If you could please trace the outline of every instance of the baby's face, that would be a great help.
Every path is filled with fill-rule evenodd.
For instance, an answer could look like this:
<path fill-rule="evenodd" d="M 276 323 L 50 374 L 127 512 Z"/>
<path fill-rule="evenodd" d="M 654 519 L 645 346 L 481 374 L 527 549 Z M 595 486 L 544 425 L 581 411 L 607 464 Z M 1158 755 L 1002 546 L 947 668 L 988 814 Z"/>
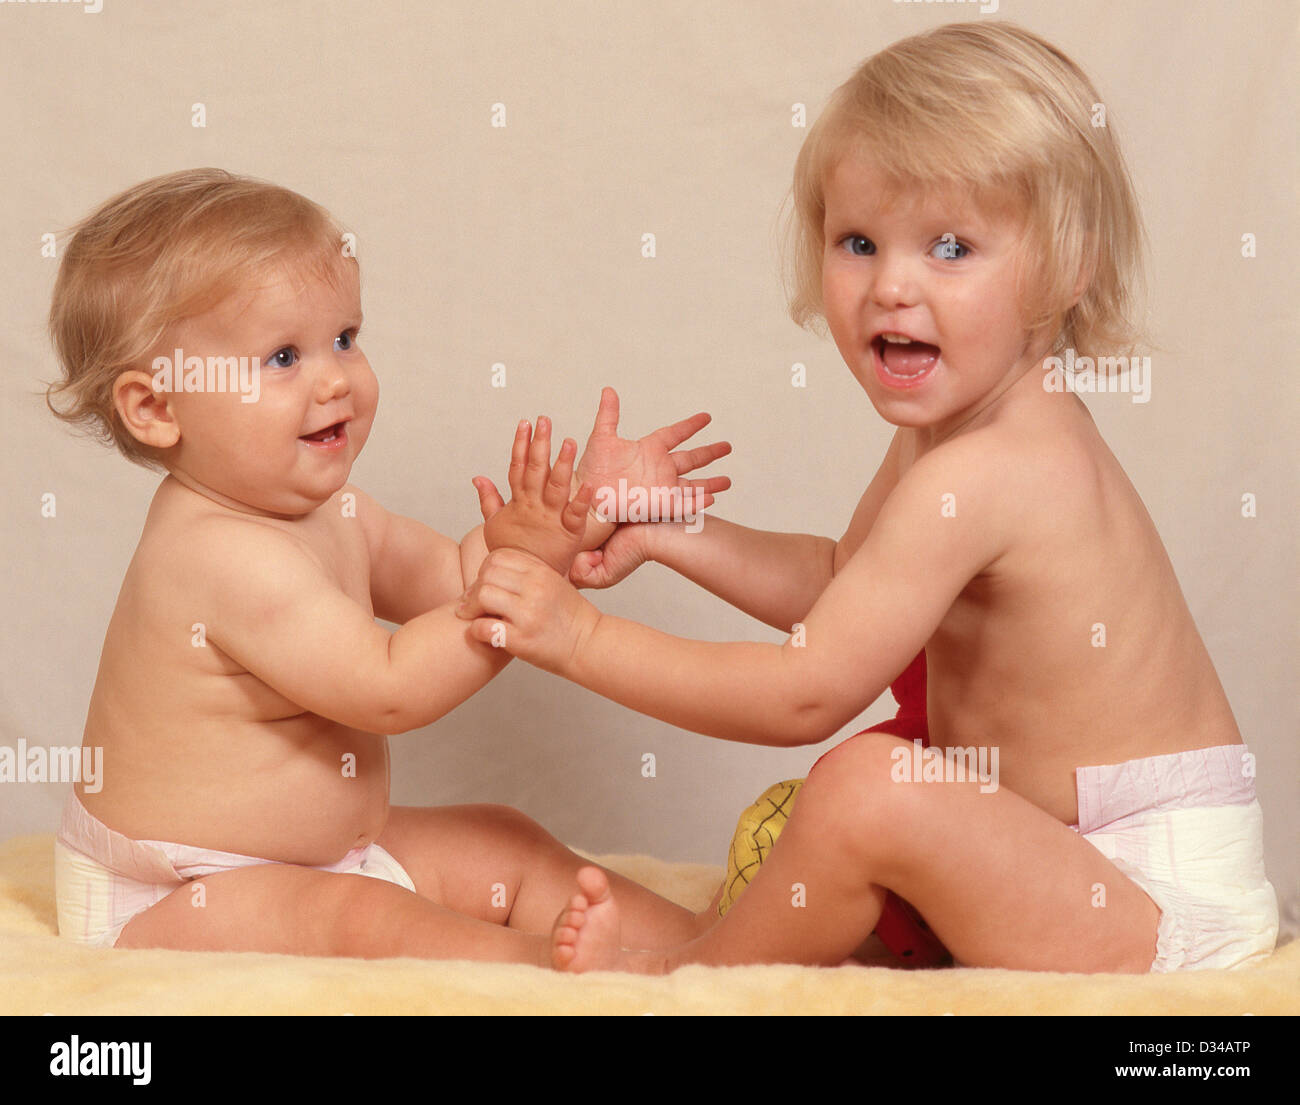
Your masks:
<path fill-rule="evenodd" d="M 236 392 L 172 392 L 169 403 L 180 429 L 180 441 L 167 467 L 183 482 L 233 508 L 259 514 L 297 517 L 319 507 L 343 486 L 369 434 L 378 402 L 378 382 L 356 340 L 362 320 L 357 269 L 349 264 L 337 286 L 314 278 L 294 279 L 290 273 L 275 272 L 202 315 L 187 321 L 168 337 L 166 355 L 178 347 L 185 357 L 257 357 L 260 369 L 253 402 Z"/>
<path fill-rule="evenodd" d="M 823 295 L 827 322 L 840 353 L 880 414 L 894 425 L 928 428 L 933 440 L 939 440 L 974 417 L 1022 377 L 1035 358 L 1023 326 L 1016 290 L 1015 251 L 1021 239 L 1019 219 L 980 211 L 960 197 L 891 195 L 881 175 L 863 157 L 849 156 L 839 163 L 826 181 L 825 247 L 823 257 Z M 885 337 L 914 339 L 910 344 Z"/>

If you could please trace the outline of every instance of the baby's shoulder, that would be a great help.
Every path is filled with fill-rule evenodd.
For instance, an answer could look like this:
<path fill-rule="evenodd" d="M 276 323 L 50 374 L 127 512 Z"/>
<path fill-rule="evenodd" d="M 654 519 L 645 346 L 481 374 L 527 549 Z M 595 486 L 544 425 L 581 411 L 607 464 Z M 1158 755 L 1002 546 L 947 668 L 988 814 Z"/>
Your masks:
<path fill-rule="evenodd" d="M 979 496 L 992 489 L 1005 488 L 1023 469 L 1024 443 L 1006 434 L 987 427 L 954 436 L 936 444 L 924 445 L 918 440 L 903 443 L 899 451 L 898 486 L 907 495 L 928 494 L 945 489 L 953 493 L 963 492 L 966 497 Z"/>
<path fill-rule="evenodd" d="M 159 497 L 150 508 L 131 568 L 156 580 L 167 579 L 175 589 L 193 593 L 214 588 L 220 590 L 242 585 L 257 587 L 260 581 L 271 582 L 299 563 L 320 562 L 311 542 L 276 520 L 232 510 L 218 505 Z"/>
<path fill-rule="evenodd" d="M 900 474 L 897 499 L 914 514 L 939 512 L 940 517 L 977 522 L 1006 546 L 1030 532 L 1056 526 L 1063 516 L 1085 517 L 1093 514 L 1114 497 L 1107 490 L 1123 480 L 1122 472 L 1089 420 L 1087 427 L 1069 424 L 1041 425 L 995 421 L 949 439 L 921 453 Z"/>
<path fill-rule="evenodd" d="M 957 480 L 970 489 L 988 488 L 992 491 L 1050 492 L 1055 495 L 1068 495 L 1071 488 L 1083 488 L 1117 463 L 1086 412 L 1081 420 L 1066 419 L 1040 424 L 1024 419 L 994 420 L 971 431 L 957 435 L 919 455 L 912 468 L 927 478 Z"/>

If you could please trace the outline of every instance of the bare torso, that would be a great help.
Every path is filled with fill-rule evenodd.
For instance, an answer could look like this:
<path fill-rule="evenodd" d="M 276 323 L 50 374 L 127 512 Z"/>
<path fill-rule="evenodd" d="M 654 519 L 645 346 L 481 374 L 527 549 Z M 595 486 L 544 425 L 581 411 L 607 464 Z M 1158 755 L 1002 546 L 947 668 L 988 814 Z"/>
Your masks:
<path fill-rule="evenodd" d="M 1078 822 L 1074 769 L 1242 741 L 1228 701 L 1189 611 L 1166 552 L 1143 503 L 1077 396 L 1037 398 L 1026 388 L 1027 402 L 1006 404 L 997 417 L 972 432 L 985 435 L 987 449 L 1022 458 L 1021 477 L 1007 483 L 1005 507 L 1020 513 L 1009 548 L 964 588 L 927 643 L 929 730 L 935 745 L 998 748 L 999 782 L 1069 825 Z M 898 478 L 902 478 L 925 449 L 916 430 L 902 429 L 898 439 Z M 838 556 L 847 558 L 861 544 L 872 519 L 859 512 Z"/>
<path fill-rule="evenodd" d="M 245 669 L 213 642 L 225 607 L 242 596 L 214 594 L 205 584 L 194 554 L 193 530 L 207 513 L 233 514 L 167 479 L 155 494 L 141 540 L 123 583 L 105 641 L 83 742 L 104 748 L 104 785 L 96 794 L 77 789 L 90 814 L 133 839 L 157 839 L 305 865 L 326 865 L 379 836 L 388 817 L 389 772 L 387 738 L 340 725 L 299 707 Z M 306 518 L 293 521 L 236 515 L 239 525 L 275 527 L 292 535 L 303 555 L 317 562 L 349 597 L 371 612 L 369 560 L 363 528 L 343 518 L 336 496 Z"/>

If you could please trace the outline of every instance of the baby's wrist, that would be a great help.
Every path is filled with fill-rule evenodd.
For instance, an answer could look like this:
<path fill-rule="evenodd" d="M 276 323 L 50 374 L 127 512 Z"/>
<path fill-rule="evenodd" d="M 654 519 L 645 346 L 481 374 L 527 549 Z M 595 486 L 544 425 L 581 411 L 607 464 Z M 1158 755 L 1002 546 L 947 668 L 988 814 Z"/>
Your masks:
<path fill-rule="evenodd" d="M 567 578 L 569 569 L 569 565 L 560 566 L 554 558 L 547 556 L 536 550 L 523 548 L 519 550 L 527 553 L 559 575 Z"/>
<path fill-rule="evenodd" d="M 639 527 L 643 532 L 641 536 L 641 548 L 648 561 L 664 563 L 683 536 L 689 533 L 688 526 L 691 524 L 684 521 L 663 521 L 654 523 L 645 523 Z"/>
<path fill-rule="evenodd" d="M 577 630 L 575 639 L 554 674 L 583 685 L 582 666 L 583 658 L 596 631 L 603 617 L 601 611 L 583 598 L 584 609 L 577 621 Z"/>
<path fill-rule="evenodd" d="M 663 538 L 667 529 L 677 524 L 670 522 L 631 523 L 635 529 L 635 539 L 645 561 L 650 562 L 657 561 Z"/>

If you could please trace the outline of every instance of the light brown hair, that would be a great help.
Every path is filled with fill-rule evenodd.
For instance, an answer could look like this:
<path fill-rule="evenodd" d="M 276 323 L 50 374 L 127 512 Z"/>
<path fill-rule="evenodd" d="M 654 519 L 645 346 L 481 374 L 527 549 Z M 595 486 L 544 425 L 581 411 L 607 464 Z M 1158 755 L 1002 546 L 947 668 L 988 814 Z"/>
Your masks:
<path fill-rule="evenodd" d="M 108 200 L 71 230 L 53 291 L 48 327 L 63 375 L 46 389 L 46 403 L 57 417 L 112 445 L 133 462 L 158 471 L 163 467 L 154 451 L 131 436 L 118 415 L 113 400 L 113 383 L 124 370 L 146 368 L 148 356 L 179 322 L 210 310 L 272 268 L 290 268 L 297 277 L 337 281 L 345 263 L 341 230 L 325 209 L 287 188 L 213 168 L 180 171 L 145 181 Z"/>

